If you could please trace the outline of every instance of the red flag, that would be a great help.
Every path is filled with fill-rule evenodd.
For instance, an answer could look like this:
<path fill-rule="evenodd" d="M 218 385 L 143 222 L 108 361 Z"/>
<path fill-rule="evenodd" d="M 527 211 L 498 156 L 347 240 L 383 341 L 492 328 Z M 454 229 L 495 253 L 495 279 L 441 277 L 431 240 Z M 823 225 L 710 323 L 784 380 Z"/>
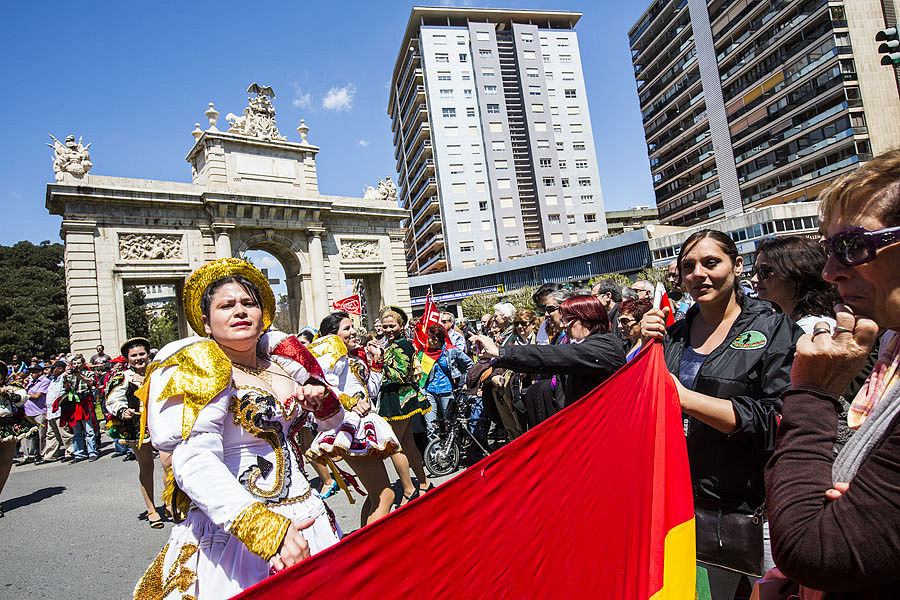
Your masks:
<path fill-rule="evenodd" d="M 666 318 L 666 327 L 673 325 L 675 321 L 674 316 L 675 311 L 668 297 L 666 290 L 662 283 L 658 282 L 656 284 L 654 296 L 654 307 L 661 310 L 665 307 L 669 307 L 669 312 Z"/>
<path fill-rule="evenodd" d="M 361 315 L 361 301 L 360 296 L 357 294 L 352 296 L 348 297 L 332 302 L 332 305 L 335 310 L 344 311 L 350 314 L 357 315 Z"/>
<path fill-rule="evenodd" d="M 694 517 L 690 476 L 677 391 L 665 366 L 660 344 L 652 343 L 613 377 L 582 399 L 497 451 L 448 482 L 375 523 L 344 538 L 340 543 L 241 593 L 235 600 L 323 598 L 552 599 L 682 600 L 694 598 L 696 570 Z"/>
<path fill-rule="evenodd" d="M 429 327 L 434 324 L 440 324 L 440 312 L 435 304 L 431 299 L 431 291 L 430 288 L 426 296 L 425 307 L 425 312 L 418 320 L 415 327 L 415 335 L 413 343 L 417 350 L 421 351 L 425 349 L 427 345 L 427 336 L 426 332 Z"/>

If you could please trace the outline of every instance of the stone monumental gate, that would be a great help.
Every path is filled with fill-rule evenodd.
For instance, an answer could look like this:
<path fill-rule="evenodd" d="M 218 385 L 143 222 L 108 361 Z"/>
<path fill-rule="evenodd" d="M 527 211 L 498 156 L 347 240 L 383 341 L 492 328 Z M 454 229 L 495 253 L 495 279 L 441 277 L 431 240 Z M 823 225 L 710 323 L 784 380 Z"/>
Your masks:
<path fill-rule="evenodd" d="M 347 295 L 345 281 L 361 281 L 370 314 L 386 303 L 410 308 L 401 220 L 408 214 L 397 207 L 395 187 L 389 177 L 360 198 L 320 195 L 315 161 L 319 148 L 307 142 L 309 129 L 301 119 L 298 142 L 287 141 L 276 128 L 272 89 L 254 84 L 248 89 L 249 103 L 241 115 L 227 114 L 230 127 L 224 133 L 216 128 L 218 113 L 211 102 L 205 114 L 210 125 L 204 132 L 197 123 L 192 134 L 196 141 L 186 157 L 192 168 L 192 183 L 122 178 L 87 174 L 92 166 L 88 149 L 70 135 L 64 144 L 53 138 L 55 182 L 47 185 L 46 206 L 50 213 L 62 216 L 69 326 L 73 352 L 88 352 L 99 343 L 116 350 L 126 338 L 124 288 L 129 285 L 164 284 L 175 285 L 180 335 L 189 335 L 181 303 L 181 290 L 188 275 L 206 262 L 223 257 L 240 256 L 247 250 L 265 250 L 278 259 L 285 269 L 291 326 L 317 325 L 331 310 L 331 302 Z"/>

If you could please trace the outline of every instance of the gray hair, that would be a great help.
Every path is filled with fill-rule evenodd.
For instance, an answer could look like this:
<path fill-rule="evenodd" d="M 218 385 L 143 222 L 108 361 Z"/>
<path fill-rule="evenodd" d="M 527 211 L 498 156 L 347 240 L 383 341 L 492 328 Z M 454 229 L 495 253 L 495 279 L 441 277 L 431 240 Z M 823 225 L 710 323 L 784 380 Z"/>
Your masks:
<path fill-rule="evenodd" d="M 551 298 L 560 304 L 569 298 L 575 295 L 577 293 L 575 291 L 570 289 L 563 288 L 549 293 L 545 296 L 545 301 Z"/>
<path fill-rule="evenodd" d="M 446 311 L 444 311 L 439 314 L 443 315 L 447 315 L 450 317 L 452 325 L 453 324 L 455 324 L 456 320 L 456 318 L 454 314 L 450 312 Z"/>
<path fill-rule="evenodd" d="M 622 296 L 622 300 L 633 299 L 638 299 L 638 293 L 629 287 L 622 287 L 621 290 Z"/>
<path fill-rule="evenodd" d="M 515 306 L 511 303 L 507 302 L 502 302 L 494 305 L 494 313 L 504 317 L 508 319 L 514 319 L 516 310 Z"/>

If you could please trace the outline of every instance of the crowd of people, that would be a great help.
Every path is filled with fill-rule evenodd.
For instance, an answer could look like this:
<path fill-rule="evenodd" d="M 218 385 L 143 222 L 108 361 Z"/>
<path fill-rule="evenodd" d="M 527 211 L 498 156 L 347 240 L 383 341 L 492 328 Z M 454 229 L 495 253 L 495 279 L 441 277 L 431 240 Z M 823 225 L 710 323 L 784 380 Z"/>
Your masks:
<path fill-rule="evenodd" d="M 731 236 L 708 228 L 689 235 L 665 276 L 669 304 L 656 306 L 655 282 L 602 279 L 588 289 L 550 282 L 537 289 L 528 308 L 502 301 L 476 322 L 443 311 L 438 322 L 418 331 L 402 307 L 384 306 L 371 332 L 360 331 L 350 314 L 338 311 L 294 337 L 271 329 L 276 303 L 266 278 L 249 263 L 227 258 L 205 265 L 191 276 L 184 291 L 186 317 L 197 336 L 171 343 L 154 355 L 145 339 L 128 340 L 115 360 L 99 349 L 87 362 L 79 354 L 1 364 L 3 409 L 0 415 L 0 489 L 19 449 L 24 462 L 96 460 L 102 421 L 122 454 L 135 457 L 150 526 L 158 527 L 166 516 L 176 521 L 168 543 L 137 586 L 135 598 L 162 587 L 161 574 L 183 569 L 182 593 L 198 598 L 227 597 L 335 543 L 343 533 L 324 500 L 359 484 L 366 490 L 359 523 L 363 527 L 434 488 L 423 465 L 424 445 L 442 436 L 447 414 L 458 395 L 469 396 L 469 429 L 488 449 L 516 438 L 595 389 L 650 344 L 659 343 L 681 405 L 694 497 L 698 563 L 715 600 L 748 597 L 755 582 L 780 581 L 785 597 L 842 599 L 894 598 L 900 589 L 900 334 L 900 150 L 871 160 L 821 193 L 820 240 L 784 236 L 760 242 L 750 274 Z M 157 458 L 167 473 L 163 515 L 154 507 L 153 470 Z M 389 457 L 399 477 L 400 493 L 395 495 L 384 463 Z M 303 464 L 310 464 L 319 477 L 319 489 L 311 488 Z"/>

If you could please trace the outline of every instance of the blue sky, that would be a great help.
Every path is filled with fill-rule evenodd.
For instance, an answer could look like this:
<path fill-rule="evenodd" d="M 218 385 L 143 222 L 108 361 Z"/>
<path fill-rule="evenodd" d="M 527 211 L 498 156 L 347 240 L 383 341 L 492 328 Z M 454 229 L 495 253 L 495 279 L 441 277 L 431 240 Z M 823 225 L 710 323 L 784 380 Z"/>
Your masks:
<path fill-rule="evenodd" d="M 63 140 L 70 133 L 90 143 L 94 174 L 189 182 L 191 170 L 184 158 L 193 141 L 190 132 L 197 121 L 206 126 L 203 113 L 212 100 L 221 114 L 220 129 L 228 112 L 240 113 L 246 104 L 248 84 L 255 81 L 275 88 L 278 127 L 289 140 L 299 140 L 296 128 L 302 117 L 310 127 L 309 140 L 322 148 L 317 160 L 321 193 L 356 196 L 385 175 L 395 176 L 390 122 L 386 113 L 387 87 L 412 5 L 408 2 L 155 2 L 63 2 L 48 1 L 15 3 L 6 10 L 0 28 L 1 72 L 8 89 L 2 100 L 4 148 L 0 162 L 0 191 L 6 224 L 0 242 L 59 240 L 60 217 L 50 216 L 44 207 L 46 184 L 53 181 L 48 132 Z M 582 11 L 584 15 L 577 25 L 606 210 L 653 204 L 652 189 L 626 34 L 648 3 L 507 1 L 501 2 L 438 2 L 442 4 Z"/>

